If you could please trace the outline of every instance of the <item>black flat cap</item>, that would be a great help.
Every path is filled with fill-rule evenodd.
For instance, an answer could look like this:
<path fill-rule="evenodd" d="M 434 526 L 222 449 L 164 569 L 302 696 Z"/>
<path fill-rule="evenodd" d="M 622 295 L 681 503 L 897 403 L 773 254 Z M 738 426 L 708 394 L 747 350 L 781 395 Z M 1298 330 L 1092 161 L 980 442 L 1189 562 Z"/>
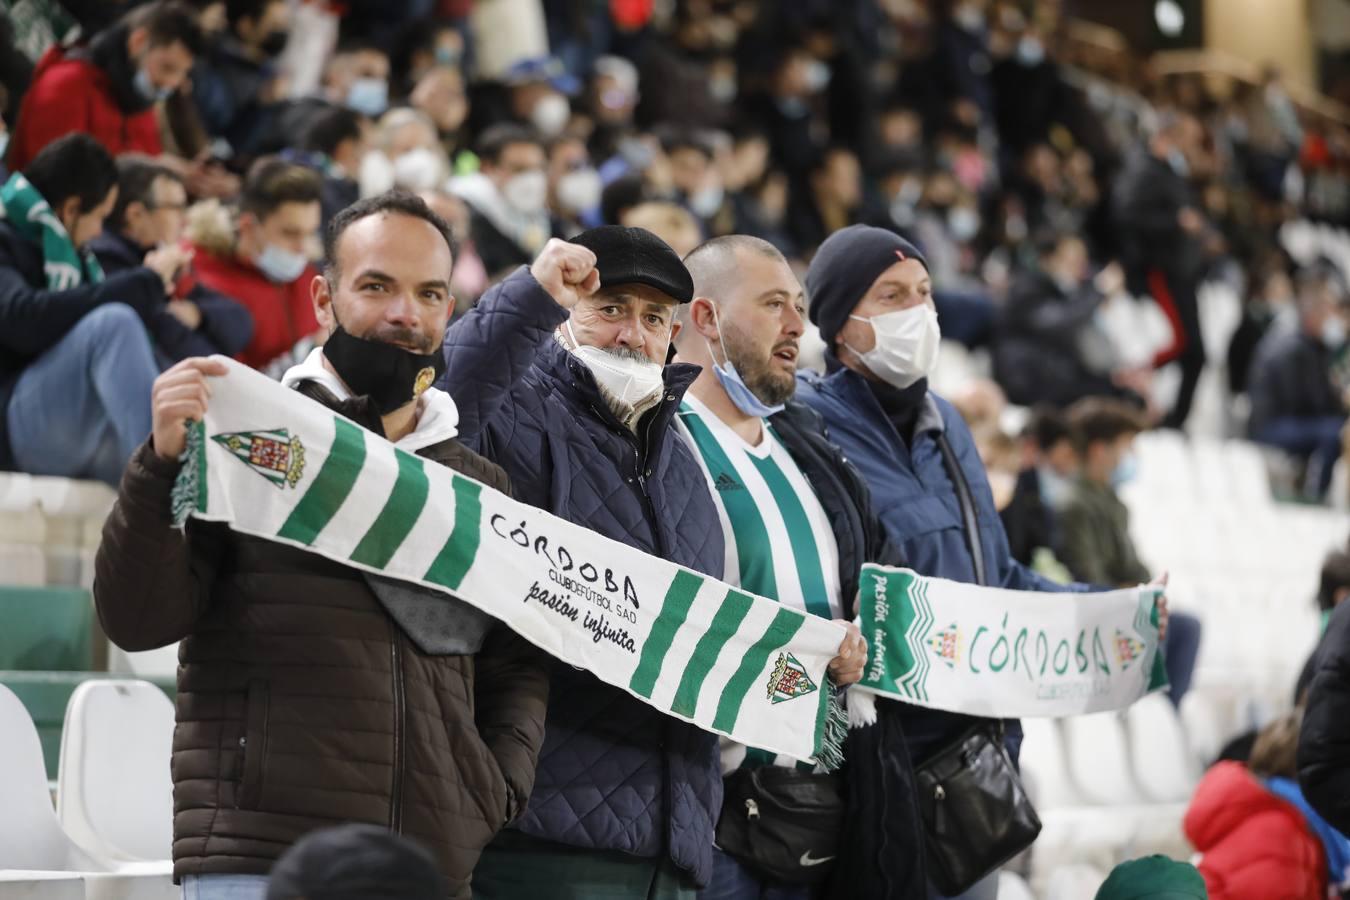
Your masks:
<path fill-rule="evenodd" d="M 607 225 L 588 230 L 572 238 L 571 242 L 588 248 L 596 255 L 601 287 L 610 287 L 625 284 L 643 284 L 659 290 L 680 304 L 692 301 L 694 291 L 692 277 L 676 252 L 652 232 L 639 228 Z"/>

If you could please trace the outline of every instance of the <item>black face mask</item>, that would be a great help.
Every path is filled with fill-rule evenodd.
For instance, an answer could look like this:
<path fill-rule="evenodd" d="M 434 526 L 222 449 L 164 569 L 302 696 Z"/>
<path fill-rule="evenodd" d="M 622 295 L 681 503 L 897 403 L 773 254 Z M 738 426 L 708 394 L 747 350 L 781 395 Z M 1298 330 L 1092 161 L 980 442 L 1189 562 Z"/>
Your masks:
<path fill-rule="evenodd" d="M 424 392 L 445 371 L 445 360 L 440 348 L 428 354 L 414 353 L 384 342 L 354 337 L 339 325 L 323 346 L 324 356 L 355 395 L 369 398 L 382 416 L 397 410 Z"/>
<path fill-rule="evenodd" d="M 283 30 L 277 30 L 268 33 L 259 46 L 262 53 L 269 58 L 274 58 L 281 54 L 288 42 L 288 32 Z"/>

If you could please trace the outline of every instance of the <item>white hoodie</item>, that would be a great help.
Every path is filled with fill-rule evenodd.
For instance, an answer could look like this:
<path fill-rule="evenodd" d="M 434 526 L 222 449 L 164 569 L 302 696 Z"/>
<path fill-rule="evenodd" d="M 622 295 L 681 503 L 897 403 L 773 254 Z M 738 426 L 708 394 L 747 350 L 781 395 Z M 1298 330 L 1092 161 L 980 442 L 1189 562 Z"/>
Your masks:
<path fill-rule="evenodd" d="M 395 446 L 410 453 L 457 436 L 458 410 L 449 394 L 430 386 L 417 398 L 416 421 L 414 430 L 396 442 Z M 281 384 L 289 389 L 304 381 L 315 381 L 343 400 L 350 399 L 353 393 L 332 371 L 325 367 L 321 348 L 315 348 L 302 363 L 292 367 L 282 377 Z"/>

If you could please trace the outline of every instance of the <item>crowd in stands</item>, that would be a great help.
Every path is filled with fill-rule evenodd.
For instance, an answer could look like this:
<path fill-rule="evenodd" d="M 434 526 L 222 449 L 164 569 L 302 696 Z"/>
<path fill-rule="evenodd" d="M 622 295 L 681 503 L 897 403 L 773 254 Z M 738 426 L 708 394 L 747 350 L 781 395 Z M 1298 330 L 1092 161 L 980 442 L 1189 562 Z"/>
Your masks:
<path fill-rule="evenodd" d="M 322 321 L 319 281 L 353 204 L 399 189 L 423 200 L 453 248 L 452 321 L 473 317 L 444 338 L 450 373 L 438 381 L 458 407 L 467 464 L 512 480 L 517 498 L 548 510 L 560 493 L 537 464 L 550 440 L 627 446 L 633 425 L 654 407 L 638 405 L 624 421 L 583 422 L 569 412 L 573 347 L 545 340 L 563 320 L 557 286 L 535 280 L 545 248 L 604 224 L 646 229 L 688 266 L 656 330 L 686 329 L 669 351 L 729 379 L 711 348 L 738 297 L 716 296 L 729 270 L 760 268 L 803 306 L 793 327 L 815 334 L 820 372 L 788 382 L 868 483 L 838 485 L 839 508 L 858 522 L 859 555 L 874 526 L 922 573 L 1019 590 L 1074 591 L 1149 583 L 1119 491 L 1136 472 L 1132 441 L 1154 428 L 1187 429 L 1207 366 L 1223 365 L 1233 428 L 1294 468 L 1300 501 L 1350 509 L 1350 270 L 1345 259 L 1293 257 L 1283 229 L 1299 219 L 1350 228 L 1350 123 L 1296 102 L 1273 68 L 1258 82 L 1159 72 L 1134 53 L 1092 46 L 1053 0 L 687 0 L 652 2 L 279 0 L 18 3 L 0 24 L 0 470 L 120 482 L 132 457 L 136 490 L 168 489 L 150 450 L 152 384 L 182 360 L 222 353 L 280 380 L 342 324 Z M 1350 843 L 1299 791 L 1298 732 L 1337 726 L 1325 706 L 1268 725 L 1245 755 L 1209 770 L 1185 821 L 1211 898 L 1273 897 L 1266 884 L 1303 886 L 1282 896 L 1314 898 L 1346 882 Z M 544 755 L 526 834 L 550 836 L 590 820 L 564 805 L 570 783 L 613 755 L 611 741 L 590 758 L 585 729 L 607 714 L 622 719 L 634 748 L 649 739 L 667 766 L 706 736 L 634 701 L 555 715 L 556 696 L 585 694 L 589 674 L 554 675 L 547 734 Z M 572 506 L 551 511 L 599 531 L 620 528 L 636 547 L 721 575 L 708 538 L 729 514 L 709 499 L 653 513 L 652 500 L 576 451 Z M 669 835 L 642 834 L 707 881 L 714 792 L 697 772 L 680 775 L 682 819 Z M 942 400 L 929 391 L 940 338 L 989 363 L 990 376 Z M 1222 361 L 1208 357 L 1202 294 L 1216 283 L 1241 299 L 1241 314 Z M 1197 620 L 1173 614 L 1167 639 L 1172 701 L 1186 693 L 1200 638 Z M 979 527 L 967 528 L 913 498 L 948 479 Z M 847 467 L 783 425 L 781 442 L 811 475 Z M 951 735 L 951 719 L 917 717 L 905 725 L 911 752 L 937 750 Z M 1328 618 L 1350 592 L 1345 552 L 1328 557 L 1322 587 Z M 509 883 L 530 845 L 506 842 L 474 876 Z M 642 750 L 628 747 L 633 797 L 659 782 Z M 1308 667 L 1313 694 L 1338 689 L 1325 646 Z M 702 497 L 702 472 L 686 452 L 686 480 L 656 491 Z M 886 317 L 908 342 L 908 357 L 885 352 Z M 508 392 L 489 393 L 497 370 L 528 373 Z M 657 393 L 655 419 L 675 432 L 676 408 Z M 669 368 L 702 404 L 698 373 Z M 1009 430 L 1009 405 L 1030 410 L 1021 429 Z M 784 409 L 761 398 L 754 423 Z M 131 545 L 141 521 L 115 526 Z M 359 214 L 408 213 L 398 202 Z M 615 849 L 589 832 L 577 845 Z M 541 737 L 517 762 L 529 771 Z M 543 702 L 519 699 L 541 721 Z"/>

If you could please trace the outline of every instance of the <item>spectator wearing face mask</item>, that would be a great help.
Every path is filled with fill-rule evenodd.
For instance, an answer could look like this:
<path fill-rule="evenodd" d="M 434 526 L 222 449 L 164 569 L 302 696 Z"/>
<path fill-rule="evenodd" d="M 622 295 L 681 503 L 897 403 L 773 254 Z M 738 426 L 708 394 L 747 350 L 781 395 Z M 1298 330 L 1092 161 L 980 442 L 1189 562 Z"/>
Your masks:
<path fill-rule="evenodd" d="M 720 175 L 715 165 L 714 152 L 711 142 L 689 131 L 676 131 L 663 136 L 662 147 L 670 163 L 671 180 L 680 200 L 699 220 L 706 231 L 717 232 L 730 229 L 733 225 L 728 219 L 730 211 L 725 215 L 726 197 Z M 714 228 L 714 220 L 720 220 L 721 228 Z"/>
<path fill-rule="evenodd" d="M 416 82 L 409 97 L 412 106 L 429 117 L 436 128 L 441 145 L 452 164 L 461 152 L 466 152 L 468 139 L 466 125 L 470 111 L 470 107 L 463 74 L 458 66 L 438 64 L 426 70 Z"/>
<path fill-rule="evenodd" d="M 382 115 L 389 107 L 390 60 L 387 53 L 380 47 L 350 39 L 341 45 L 338 52 L 330 62 L 324 76 L 324 91 L 329 100 L 343 105 L 373 119 Z"/>
<path fill-rule="evenodd" d="M 274 61 L 285 49 L 289 34 L 290 15 L 289 4 L 283 0 L 230 0 L 226 4 L 227 30 L 215 38 L 205 58 L 194 68 L 192 82 L 194 99 L 206 130 L 213 137 L 225 139 L 237 154 L 252 154 L 270 127 L 276 105 L 284 96 L 284 87 Z"/>
<path fill-rule="evenodd" d="M 427 115 L 414 108 L 399 107 L 389 111 L 379 120 L 374 139 L 374 149 L 363 157 L 359 177 L 362 196 L 374 196 L 396 187 L 413 192 L 443 187 L 450 176 L 449 162 L 439 141 L 435 126 Z"/>
<path fill-rule="evenodd" d="M 538 135 L 518 125 L 503 124 L 488 129 L 479 141 L 480 172 L 451 179 L 450 190 L 466 202 L 471 208 L 471 233 L 489 275 L 495 277 L 518 265 L 530 264 L 552 234 L 553 228 L 548 209 L 548 180 L 544 147 Z"/>
<path fill-rule="evenodd" d="M 572 114 L 569 98 L 580 90 L 577 80 L 566 72 L 561 62 L 554 58 L 540 57 L 521 60 L 509 67 L 501 78 L 506 90 L 507 115 L 518 123 L 533 128 L 545 141 L 563 134 Z"/>
<path fill-rule="evenodd" d="M 550 142 L 548 149 L 549 207 L 558 221 L 555 230 L 567 236 L 574 235 L 589 227 L 601 224 L 600 204 L 603 188 L 601 178 L 590 162 L 585 142 L 579 138 L 564 136 Z"/>
<path fill-rule="evenodd" d="M 71 131 L 89 134 L 114 155 L 133 151 L 157 157 L 164 151 L 154 106 L 181 86 L 203 48 L 203 36 L 190 9 L 178 3 L 164 2 L 138 7 L 113 26 L 97 34 L 88 47 L 70 50 L 58 45 L 49 49 L 39 62 L 22 105 L 9 150 L 8 165 L 11 170 L 21 170 L 47 145 Z"/>
<path fill-rule="evenodd" d="M 1067 422 L 1059 411 L 1046 407 L 1035 409 L 1021 436 L 1021 461 L 1012 499 L 999 513 L 1007 534 L 1012 557 L 1023 564 L 1035 567 L 1038 554 L 1052 553 L 1057 544 L 1058 510 L 1066 501 L 1078 472 L 1078 461 Z"/>
<path fill-rule="evenodd" d="M 803 189 L 793 189 L 790 203 L 788 228 L 794 243 L 803 250 L 818 246 L 830 235 L 858 221 L 863 202 L 863 187 L 859 162 L 853 151 L 845 147 L 832 147 L 819 156 Z"/>
<path fill-rule="evenodd" d="M 360 187 L 358 178 L 368 147 L 368 122 L 358 113 L 345 107 L 333 106 L 319 111 L 310 121 L 299 142 L 299 152 L 284 154 L 288 159 L 306 164 L 320 173 L 322 180 L 321 207 L 321 230 L 326 230 L 327 224 L 338 212 L 360 199 Z"/>
<path fill-rule="evenodd" d="M 88 246 L 116 201 L 118 174 L 111 155 L 89 136 L 77 134 L 61 138 L 42 150 L 23 171 L 14 173 L 0 189 L 0 374 L 0 469 L 67 477 L 97 478 L 113 485 L 136 446 L 150 433 L 150 386 L 158 373 L 145 323 L 163 308 L 172 266 L 153 254 L 144 265 L 106 278 Z"/>
<path fill-rule="evenodd" d="M 253 322 L 249 311 L 232 299 L 197 283 L 187 290 L 178 291 L 179 276 L 189 272 L 193 255 L 181 245 L 186 224 L 187 196 L 183 181 L 174 172 L 147 159 L 127 156 L 118 159 L 118 198 L 104 224 L 104 232 L 89 243 L 107 276 L 144 266 L 152 253 L 172 267 L 174 289 L 163 309 L 155 311 L 146 321 L 153 343 L 157 362 L 163 369 L 189 356 L 232 355 L 242 352 L 252 338 Z"/>
<path fill-rule="evenodd" d="M 319 236 L 321 181 L 316 173 L 305 167 L 270 158 L 258 161 L 246 177 L 236 216 L 214 205 L 195 211 L 187 233 L 194 253 L 194 268 L 188 286 L 198 283 L 236 300 L 250 312 L 256 325 L 252 339 L 236 359 L 261 370 L 274 363 L 289 364 L 300 342 L 310 340 L 319 330 L 309 292 L 315 271 L 310 261 L 310 248 Z"/>
<path fill-rule="evenodd" d="M 995 333 L 995 373 L 1012 402 L 1023 405 L 1046 404 L 1060 408 L 1088 396 L 1136 396 L 1113 379 L 1116 357 L 1107 334 L 1096 325 L 1096 317 L 1107 296 L 1097 285 L 1108 285 L 1109 278 L 1090 279 L 1088 248 L 1082 238 L 1072 233 L 1053 233 L 1038 242 L 1039 266 L 1015 279 L 1002 313 L 1002 323 Z"/>
<path fill-rule="evenodd" d="M 1316 266 L 1298 273 L 1296 298 L 1299 320 L 1297 329 L 1270 331 L 1257 347 L 1247 383 L 1252 407 L 1248 433 L 1254 440 L 1279 448 L 1307 462 L 1306 492 L 1318 498 L 1324 496 L 1331 481 L 1332 468 L 1340 453 L 1340 435 L 1350 409 L 1350 385 L 1335 382 L 1332 367 L 1346 346 L 1350 306 L 1340 274 L 1325 266 Z"/>

